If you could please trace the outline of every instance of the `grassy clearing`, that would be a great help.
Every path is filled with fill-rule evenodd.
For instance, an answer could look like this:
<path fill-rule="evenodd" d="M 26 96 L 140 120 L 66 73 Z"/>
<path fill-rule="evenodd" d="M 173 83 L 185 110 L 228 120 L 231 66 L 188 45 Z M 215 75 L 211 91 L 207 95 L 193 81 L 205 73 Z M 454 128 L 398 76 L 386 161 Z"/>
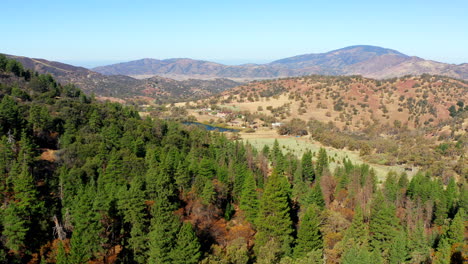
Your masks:
<path fill-rule="evenodd" d="M 254 137 L 250 136 L 244 137 L 244 134 L 242 134 L 244 141 L 249 143 L 260 151 L 265 145 L 273 146 L 275 139 L 277 139 L 284 153 L 290 152 L 301 158 L 303 154 L 308 150 L 317 153 L 322 146 L 319 142 L 313 141 L 305 137 L 299 138 L 286 136 L 268 137 Z M 357 151 L 339 150 L 328 147 L 324 147 L 332 160 L 330 164 L 331 170 L 342 164 L 342 160 L 345 158 L 350 159 L 353 163 L 358 164 L 368 163 L 375 171 L 380 181 L 383 181 L 390 170 L 399 173 L 405 172 L 404 167 L 400 166 L 389 166 L 374 164 L 370 164 L 362 159 Z M 413 176 L 416 172 L 407 172 L 409 177 Z"/>

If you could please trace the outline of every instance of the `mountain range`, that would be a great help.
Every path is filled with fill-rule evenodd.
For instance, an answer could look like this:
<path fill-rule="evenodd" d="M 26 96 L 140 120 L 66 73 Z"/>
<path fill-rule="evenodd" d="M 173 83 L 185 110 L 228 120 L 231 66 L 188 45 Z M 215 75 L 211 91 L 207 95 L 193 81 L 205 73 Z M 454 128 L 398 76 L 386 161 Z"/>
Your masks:
<path fill-rule="evenodd" d="M 408 75 L 419 75 L 425 73 L 437 75 L 443 75 L 468 81 L 468 63 L 458 65 L 442 63 L 409 56 L 394 50 L 379 47 L 362 45 L 348 47 L 324 53 L 314 54 L 306 54 L 278 60 L 265 64 L 247 64 L 232 66 L 207 61 L 188 59 L 168 59 L 164 60 L 144 59 L 88 69 L 48 60 L 11 55 L 6 56 L 15 59 L 22 63 L 24 67 L 42 74 L 47 73 L 51 74 L 61 83 L 73 83 L 88 93 L 94 93 L 98 96 L 124 99 L 139 98 L 161 102 L 173 102 L 206 97 L 240 85 L 251 80 L 268 79 L 309 75 L 361 75 L 367 77 L 379 79 Z"/>
<path fill-rule="evenodd" d="M 331 51 L 326 53 L 308 54 L 281 59 L 265 64 L 246 64 L 233 66 L 207 61 L 184 58 L 159 60 L 149 58 L 98 67 L 91 69 L 105 75 L 124 75 L 139 78 L 146 78 L 156 75 L 176 79 L 199 78 L 197 79 L 226 78 L 241 80 L 264 79 L 283 77 L 299 76 L 316 74 L 323 75 L 361 75 L 367 77 L 379 79 L 397 77 L 407 75 L 419 75 L 424 73 L 438 75 L 443 75 L 460 79 L 468 80 L 468 63 L 458 65 L 444 63 L 428 60 L 413 56 L 409 56 L 395 50 L 373 46 L 363 45 L 357 45 Z"/>
<path fill-rule="evenodd" d="M 242 84 L 228 79 L 217 78 L 209 80 L 189 79 L 179 81 L 167 78 L 156 76 L 144 79 L 137 79 L 123 75 L 104 75 L 82 67 L 78 67 L 58 62 L 20 56 L 6 55 L 8 57 L 19 61 L 26 68 L 42 74 L 50 74 L 56 78 L 61 84 L 73 83 L 88 93 L 94 93 L 98 96 L 119 98 L 123 99 L 139 97 L 144 97 L 147 99 L 155 99 L 160 102 L 164 102 L 177 101 L 202 97 L 220 92 Z"/>

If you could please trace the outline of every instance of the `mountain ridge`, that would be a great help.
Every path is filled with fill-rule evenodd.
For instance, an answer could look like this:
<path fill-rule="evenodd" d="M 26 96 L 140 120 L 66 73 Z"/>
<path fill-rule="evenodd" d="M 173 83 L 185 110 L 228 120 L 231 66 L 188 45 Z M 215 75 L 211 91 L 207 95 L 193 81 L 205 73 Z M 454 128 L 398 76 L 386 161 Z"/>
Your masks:
<path fill-rule="evenodd" d="M 243 79 L 247 80 L 292 77 L 315 74 L 326 75 L 361 75 L 368 77 L 380 79 L 410 75 L 417 75 L 425 73 L 439 75 L 446 75 L 450 77 L 468 80 L 468 68 L 463 64 L 451 64 L 428 60 L 404 54 L 396 50 L 368 45 L 356 45 L 321 53 L 313 53 L 298 55 L 273 61 L 269 63 L 261 64 L 248 63 L 240 65 L 229 65 L 203 60 L 198 60 L 187 58 L 173 58 L 161 60 L 148 58 L 93 68 L 92 70 L 107 75 L 128 75 L 136 78 L 157 75 L 177 79 L 197 78 L 201 79 L 220 78 Z"/>
<path fill-rule="evenodd" d="M 50 74 L 62 84 L 72 83 L 76 85 L 88 94 L 94 93 L 98 96 L 103 97 L 113 97 L 122 99 L 126 99 L 140 96 L 149 97 L 161 102 L 177 100 L 184 100 L 201 96 L 206 96 L 240 85 L 241 83 L 226 79 L 218 78 L 211 80 L 197 80 L 189 79 L 182 81 L 173 80 L 165 77 L 154 76 L 150 78 L 142 79 L 137 79 L 124 75 L 104 75 L 85 68 L 54 61 L 49 61 L 44 59 L 4 54 L 9 58 L 17 60 L 26 68 L 42 74 Z"/>

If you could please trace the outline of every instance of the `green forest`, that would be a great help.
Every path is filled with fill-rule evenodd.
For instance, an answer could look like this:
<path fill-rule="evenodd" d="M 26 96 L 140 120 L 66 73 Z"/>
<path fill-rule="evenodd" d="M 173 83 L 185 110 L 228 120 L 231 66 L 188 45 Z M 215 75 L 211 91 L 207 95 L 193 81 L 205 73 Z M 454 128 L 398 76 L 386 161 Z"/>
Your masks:
<path fill-rule="evenodd" d="M 309 263 L 392 263 L 464 263 L 468 256 L 466 237 L 468 197 L 467 175 L 446 180 L 421 171 L 410 179 L 406 174 L 389 173 L 383 182 L 379 182 L 373 170 L 367 164 L 355 164 L 345 159 L 332 171 L 328 166 L 330 158 L 324 148 L 317 152 L 307 152 L 299 159 L 291 153 L 284 153 L 278 144 L 258 150 L 248 144 L 229 139 L 224 134 L 157 118 L 141 118 L 134 108 L 115 103 L 97 101 L 94 96 L 85 94 L 73 84 L 61 85 L 49 75 L 41 75 L 26 69 L 16 61 L 0 56 L 0 263 L 63 264 L 100 263 L 217 263 L 221 264 L 272 263 L 290 264 Z"/>

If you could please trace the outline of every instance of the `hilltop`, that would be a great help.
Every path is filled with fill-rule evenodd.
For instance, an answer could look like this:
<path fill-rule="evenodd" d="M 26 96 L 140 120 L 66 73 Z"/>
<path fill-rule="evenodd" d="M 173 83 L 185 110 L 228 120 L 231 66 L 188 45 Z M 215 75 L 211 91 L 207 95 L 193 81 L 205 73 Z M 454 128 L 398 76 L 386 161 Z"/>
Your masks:
<path fill-rule="evenodd" d="M 183 58 L 160 60 L 149 58 L 93 68 L 94 71 L 107 75 L 125 75 L 137 78 L 145 78 L 156 75 L 177 79 L 198 78 L 202 79 L 219 78 L 226 78 L 243 80 L 262 79 L 318 74 L 323 75 L 362 75 L 366 77 L 381 79 L 411 75 L 419 75 L 424 73 L 437 75 L 441 75 L 468 80 L 468 63 L 457 65 L 427 60 L 413 56 L 409 56 L 395 50 L 375 46 L 363 45 L 357 45 L 331 51 L 325 53 L 307 54 L 281 59 L 265 64 L 247 64 L 232 66 L 208 61 Z"/>

